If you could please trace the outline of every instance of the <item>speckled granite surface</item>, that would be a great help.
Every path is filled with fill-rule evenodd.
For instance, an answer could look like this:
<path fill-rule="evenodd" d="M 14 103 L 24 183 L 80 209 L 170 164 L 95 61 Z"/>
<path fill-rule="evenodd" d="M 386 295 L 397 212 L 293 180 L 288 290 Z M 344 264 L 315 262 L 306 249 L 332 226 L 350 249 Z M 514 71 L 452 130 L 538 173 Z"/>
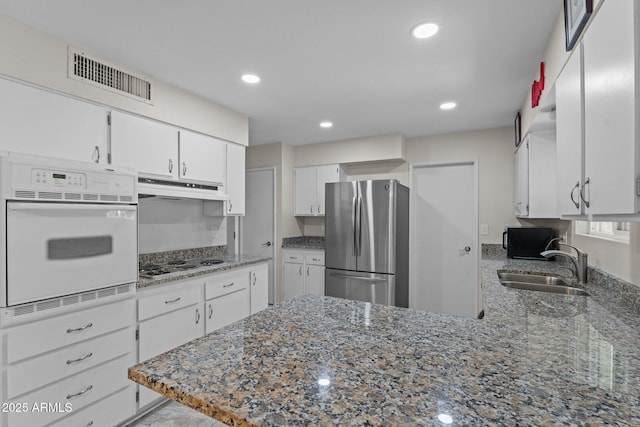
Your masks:
<path fill-rule="evenodd" d="M 225 261 L 223 263 L 210 266 L 203 266 L 193 269 L 166 274 L 152 278 L 139 277 L 137 284 L 137 288 L 139 289 L 185 279 L 198 276 L 241 267 L 257 263 L 268 261 L 270 257 L 260 257 L 244 255 L 228 255 L 219 257 Z M 186 259 L 187 263 L 193 263 L 197 265 L 200 260 L 210 257 L 210 255 L 199 257 Z"/>
<path fill-rule="evenodd" d="M 325 249 L 325 240 L 324 236 L 296 236 L 298 237 L 282 238 L 282 248 L 288 248 L 311 249 Z"/>
<path fill-rule="evenodd" d="M 511 289 L 500 286 L 495 272 L 500 269 L 515 271 L 554 271 L 567 276 L 566 267 L 540 261 L 484 260 L 482 268 L 485 320 L 477 320 L 310 295 L 290 300 L 129 369 L 129 378 L 230 425 L 441 425 L 439 414 L 450 415 L 453 425 L 545 426 L 550 425 L 604 425 L 625 426 L 640 425 L 640 317 L 637 310 L 621 307 L 609 312 L 606 299 L 611 292 L 588 285 L 591 297 L 569 296 Z"/>

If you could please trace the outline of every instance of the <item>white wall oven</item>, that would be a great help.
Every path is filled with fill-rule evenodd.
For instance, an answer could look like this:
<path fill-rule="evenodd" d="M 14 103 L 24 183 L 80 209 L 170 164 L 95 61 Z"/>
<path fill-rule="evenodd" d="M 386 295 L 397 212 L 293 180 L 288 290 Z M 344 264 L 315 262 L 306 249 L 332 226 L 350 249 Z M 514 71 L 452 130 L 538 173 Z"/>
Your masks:
<path fill-rule="evenodd" d="M 113 168 L 95 164 L 21 155 L 13 153 L 2 153 L 0 157 L 0 191 L 2 226 L 0 231 L 3 243 L 0 250 L 0 307 L 8 307 L 135 282 L 137 278 L 137 178 L 134 170 L 125 168 Z"/>

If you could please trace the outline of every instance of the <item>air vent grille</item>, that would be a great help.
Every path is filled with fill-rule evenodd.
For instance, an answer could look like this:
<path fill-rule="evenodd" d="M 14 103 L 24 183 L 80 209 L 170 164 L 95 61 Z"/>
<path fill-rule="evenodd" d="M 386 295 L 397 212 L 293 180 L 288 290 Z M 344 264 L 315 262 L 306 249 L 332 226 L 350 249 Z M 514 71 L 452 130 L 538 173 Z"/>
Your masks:
<path fill-rule="evenodd" d="M 117 202 L 118 200 L 118 196 L 114 195 L 100 195 L 100 200 L 103 201 Z"/>
<path fill-rule="evenodd" d="M 60 200 L 63 198 L 62 193 L 58 192 L 39 192 L 38 194 L 38 198 L 43 199 L 49 199 Z"/>
<path fill-rule="evenodd" d="M 24 198 L 35 199 L 36 197 L 35 191 L 17 190 L 14 193 L 15 197 L 18 198 Z"/>
<path fill-rule="evenodd" d="M 148 102 L 151 101 L 152 82 L 142 77 L 108 64 L 104 61 L 96 58 L 92 58 L 84 53 L 69 46 L 69 56 L 68 73 L 69 77 L 85 82 L 89 83 Z"/>
<path fill-rule="evenodd" d="M 120 201 L 123 202 L 133 202 L 133 197 L 129 196 L 120 196 Z"/>
<path fill-rule="evenodd" d="M 82 197 L 81 194 L 77 193 L 65 193 L 65 199 L 68 200 L 81 200 Z"/>
<path fill-rule="evenodd" d="M 98 195 L 96 194 L 83 194 L 83 200 L 96 201 L 98 200 Z"/>

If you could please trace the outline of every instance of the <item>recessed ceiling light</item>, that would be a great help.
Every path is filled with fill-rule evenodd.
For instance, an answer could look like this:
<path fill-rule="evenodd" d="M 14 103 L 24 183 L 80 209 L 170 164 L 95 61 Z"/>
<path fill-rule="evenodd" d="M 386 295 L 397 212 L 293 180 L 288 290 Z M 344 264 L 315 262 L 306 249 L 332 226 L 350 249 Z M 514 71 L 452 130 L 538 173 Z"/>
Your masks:
<path fill-rule="evenodd" d="M 320 127 L 325 128 L 329 128 L 333 127 L 333 123 L 329 121 L 324 121 L 320 123 Z"/>
<path fill-rule="evenodd" d="M 260 77 L 256 75 L 252 74 L 245 74 L 240 78 L 246 83 L 255 84 L 260 82 Z"/>
<path fill-rule="evenodd" d="M 437 33 L 440 27 L 436 24 L 431 22 L 425 22 L 415 25 L 411 30 L 411 35 L 415 38 L 419 39 L 423 39 L 431 37 Z"/>
<path fill-rule="evenodd" d="M 440 105 L 440 109 L 444 110 L 448 110 L 452 109 L 456 107 L 456 103 L 454 102 L 445 102 Z"/>

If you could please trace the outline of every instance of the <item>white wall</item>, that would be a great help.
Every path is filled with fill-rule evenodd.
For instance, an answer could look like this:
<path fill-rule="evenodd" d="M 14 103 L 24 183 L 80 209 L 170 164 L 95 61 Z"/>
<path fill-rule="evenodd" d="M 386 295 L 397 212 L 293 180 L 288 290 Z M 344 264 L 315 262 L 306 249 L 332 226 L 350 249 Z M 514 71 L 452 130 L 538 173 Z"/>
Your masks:
<path fill-rule="evenodd" d="M 139 253 L 146 253 L 211 246 L 221 246 L 227 244 L 227 217 L 205 217 L 203 213 L 203 202 L 199 200 L 169 200 L 158 198 L 139 199 L 139 225 L 138 229 L 139 243 Z"/>
<path fill-rule="evenodd" d="M 125 96 L 71 79 L 67 78 L 67 42 L 25 25 L 5 15 L 0 14 L 0 74 L 21 80 L 69 95 L 125 111 L 134 113 L 245 145 L 248 145 L 248 118 L 244 115 L 209 101 L 201 97 L 156 80 L 152 89 L 153 105 L 138 101 Z M 99 58 L 99 52 L 92 52 L 87 52 Z M 127 64 L 118 64 L 125 68 Z"/>

